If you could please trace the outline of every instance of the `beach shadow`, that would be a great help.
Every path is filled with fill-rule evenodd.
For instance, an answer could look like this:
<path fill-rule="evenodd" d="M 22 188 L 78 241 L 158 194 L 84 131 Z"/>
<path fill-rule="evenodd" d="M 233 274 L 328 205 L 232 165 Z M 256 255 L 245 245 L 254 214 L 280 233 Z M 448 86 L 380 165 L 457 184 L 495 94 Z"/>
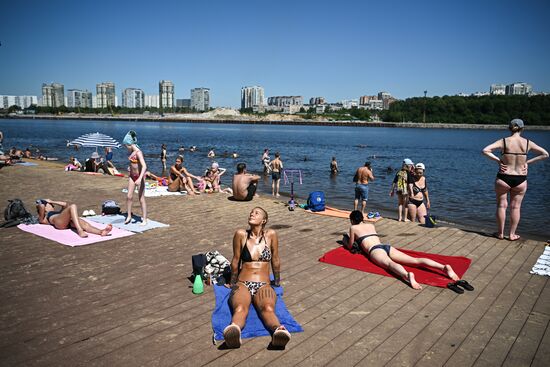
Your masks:
<path fill-rule="evenodd" d="M 291 225 L 281 224 L 276 224 L 271 226 L 270 227 L 270 228 L 275 229 L 284 229 L 293 227 Z"/>
<path fill-rule="evenodd" d="M 309 228 L 305 228 L 298 231 L 303 232 L 309 232 L 313 231 L 313 230 Z"/>

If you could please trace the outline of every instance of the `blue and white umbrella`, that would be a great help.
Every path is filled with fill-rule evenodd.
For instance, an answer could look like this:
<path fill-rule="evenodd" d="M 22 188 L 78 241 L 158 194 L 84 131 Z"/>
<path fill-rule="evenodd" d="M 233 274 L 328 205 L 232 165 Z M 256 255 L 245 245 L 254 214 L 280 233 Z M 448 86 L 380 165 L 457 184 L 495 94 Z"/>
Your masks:
<path fill-rule="evenodd" d="M 107 135 L 98 132 L 94 133 L 90 133 L 83 135 L 67 144 L 68 146 L 91 147 L 95 147 L 97 151 L 97 147 L 103 147 L 120 148 L 121 146 L 116 140 L 111 137 Z"/>

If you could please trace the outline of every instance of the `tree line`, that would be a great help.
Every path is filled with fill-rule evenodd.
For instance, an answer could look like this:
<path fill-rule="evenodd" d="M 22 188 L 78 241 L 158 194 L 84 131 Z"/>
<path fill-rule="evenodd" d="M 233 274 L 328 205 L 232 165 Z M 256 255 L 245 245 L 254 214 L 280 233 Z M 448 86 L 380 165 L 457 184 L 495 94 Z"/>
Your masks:
<path fill-rule="evenodd" d="M 389 110 L 380 111 L 379 115 L 382 120 L 388 122 L 422 122 L 425 116 L 426 123 L 449 123 L 472 124 L 505 124 L 514 118 L 521 118 L 529 125 L 550 125 L 550 95 L 523 96 L 525 95 L 505 96 L 487 95 L 489 96 L 471 97 L 449 96 L 425 98 L 421 97 L 410 98 L 392 103 Z"/>

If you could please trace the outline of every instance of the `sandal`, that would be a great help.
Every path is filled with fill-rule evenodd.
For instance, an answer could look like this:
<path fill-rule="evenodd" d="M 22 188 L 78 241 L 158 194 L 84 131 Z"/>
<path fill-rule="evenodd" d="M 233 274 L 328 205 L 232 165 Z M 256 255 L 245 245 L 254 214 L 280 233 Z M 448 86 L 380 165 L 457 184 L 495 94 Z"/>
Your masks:
<path fill-rule="evenodd" d="M 463 288 L 468 291 L 473 291 L 474 289 L 474 287 L 465 280 L 461 280 L 463 279 L 456 281 L 454 284 L 459 286 Z"/>
<path fill-rule="evenodd" d="M 238 348 L 240 347 L 242 343 L 241 334 L 241 330 L 239 326 L 235 324 L 231 324 L 225 328 L 223 332 L 224 340 L 227 347 L 233 349 Z"/>
<path fill-rule="evenodd" d="M 291 335 L 281 324 L 275 331 L 272 336 L 272 346 L 274 347 L 281 348 L 285 348 L 286 344 L 290 341 L 291 337 Z"/>
<path fill-rule="evenodd" d="M 464 290 L 456 285 L 456 283 L 448 283 L 446 287 L 453 291 L 459 294 L 463 294 L 464 292 Z"/>

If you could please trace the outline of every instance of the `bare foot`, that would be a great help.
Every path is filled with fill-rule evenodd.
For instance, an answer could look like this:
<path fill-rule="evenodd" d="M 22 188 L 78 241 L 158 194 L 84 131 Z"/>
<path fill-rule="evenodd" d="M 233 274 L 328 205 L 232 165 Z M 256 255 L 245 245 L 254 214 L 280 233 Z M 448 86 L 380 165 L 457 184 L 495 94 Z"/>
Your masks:
<path fill-rule="evenodd" d="M 279 196 L 280 198 L 280 194 L 277 193 L 275 196 L 278 198 Z"/>
<path fill-rule="evenodd" d="M 79 231 L 78 230 L 78 235 L 83 238 L 87 238 L 88 236 L 88 234 L 83 230 Z"/>
<path fill-rule="evenodd" d="M 420 284 L 416 282 L 414 274 L 412 272 L 408 272 L 408 280 L 412 288 L 416 290 L 421 290 L 422 288 Z"/>
<path fill-rule="evenodd" d="M 101 231 L 100 235 L 102 236 L 106 236 L 111 232 L 112 228 L 113 228 L 111 224 L 109 224 Z"/>
<path fill-rule="evenodd" d="M 146 226 L 148 224 L 148 220 L 146 219 L 142 219 L 142 223 L 141 221 L 140 226 Z"/>
<path fill-rule="evenodd" d="M 500 240 L 503 240 L 504 239 L 504 235 L 501 233 L 496 232 L 492 233 L 492 236 Z"/>
<path fill-rule="evenodd" d="M 516 234 L 512 234 L 512 232 L 509 236 L 509 240 L 511 241 L 515 241 L 520 239 L 520 236 Z"/>
<path fill-rule="evenodd" d="M 408 219 L 403 220 L 406 222 L 412 222 Z"/>
<path fill-rule="evenodd" d="M 444 271 L 446 272 L 448 277 L 455 281 L 459 280 L 460 279 L 456 273 L 454 271 L 450 265 L 445 265 L 444 267 Z"/>
<path fill-rule="evenodd" d="M 128 216 L 124 223 L 125 224 L 127 225 L 128 224 L 131 222 L 132 218 L 130 215 L 129 218 Z"/>

